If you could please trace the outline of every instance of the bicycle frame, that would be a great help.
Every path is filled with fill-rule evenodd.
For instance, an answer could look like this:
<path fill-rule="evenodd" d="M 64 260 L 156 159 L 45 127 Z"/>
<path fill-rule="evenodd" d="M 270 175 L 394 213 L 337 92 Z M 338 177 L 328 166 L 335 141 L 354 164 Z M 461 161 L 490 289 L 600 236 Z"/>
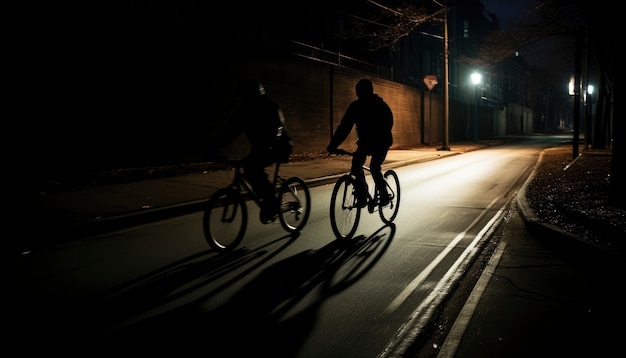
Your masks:
<path fill-rule="evenodd" d="M 231 162 L 231 164 L 234 164 L 235 175 L 232 182 L 227 186 L 231 188 L 236 188 L 240 193 L 244 194 L 248 194 L 251 199 L 257 204 L 257 206 L 261 207 L 261 199 L 256 193 L 253 189 L 250 183 L 245 179 L 243 171 L 241 162 L 237 161 L 235 162 Z M 276 162 L 272 182 L 272 187 L 276 190 L 281 183 L 285 180 L 279 175 L 280 162 Z M 245 189 L 245 191 L 241 189 Z"/>
<path fill-rule="evenodd" d="M 366 178 L 366 183 L 369 187 L 371 185 L 373 189 L 371 190 L 368 189 L 367 192 L 368 205 L 367 205 L 369 213 L 373 213 L 379 206 L 379 197 L 377 187 L 375 182 L 369 184 Z M 385 184 L 390 195 L 395 197 L 395 192 L 393 188 L 385 180 Z M 371 171 L 370 166 L 362 165 L 362 169 L 367 172 L 371 175 Z M 353 175 L 356 181 L 358 179 Z"/>
<path fill-rule="evenodd" d="M 375 181 L 372 186 L 373 188 L 373 191 L 367 190 L 367 196 L 368 204 L 367 206 L 369 213 L 373 213 L 378 206 L 378 202 L 377 187 Z M 362 169 L 367 172 L 371 175 L 371 171 L 370 167 L 363 165 L 362 164 Z M 369 185 L 366 178 L 363 179 L 366 181 L 366 185 Z"/>
<path fill-rule="evenodd" d="M 357 179 L 358 180 L 357 176 L 352 173 L 346 173 L 339 178 L 335 184 L 331 195 L 330 212 L 331 227 L 337 239 L 344 240 L 351 239 L 355 233 L 361 217 L 361 210 L 363 206 L 359 205 L 354 192 Z M 382 173 L 389 196 L 389 203 L 381 206 L 376 182 L 373 183 L 373 190 L 369 189 L 366 191 L 367 199 L 366 207 L 370 214 L 377 211 L 380 217 L 384 223 L 389 224 L 395 219 L 398 213 L 400 198 L 400 183 L 396 172 L 392 169 L 387 169 Z M 371 179 L 371 167 L 362 164 L 364 178 L 368 187 L 373 180 L 367 181 L 366 172 L 370 173 Z M 344 154 L 351 155 L 352 153 L 340 150 L 338 154 Z"/>
<path fill-rule="evenodd" d="M 234 250 L 241 242 L 247 229 L 248 213 L 246 201 L 252 200 L 262 209 L 262 199 L 253 189 L 252 185 L 245 178 L 242 163 L 238 160 L 225 160 L 234 170 L 234 176 L 227 186 L 215 191 L 208 200 L 203 215 L 203 229 L 205 237 L 210 246 L 220 252 L 228 252 Z M 277 216 L 282 227 L 288 232 L 292 233 L 299 232 L 307 222 L 310 214 L 311 201 L 309 187 L 302 178 L 295 176 L 284 178 L 279 175 L 280 163 L 276 163 L 272 183 L 275 191 L 274 195 L 281 204 Z M 275 218 L 268 220 L 261 214 L 260 219 L 263 224 L 273 223 Z"/>

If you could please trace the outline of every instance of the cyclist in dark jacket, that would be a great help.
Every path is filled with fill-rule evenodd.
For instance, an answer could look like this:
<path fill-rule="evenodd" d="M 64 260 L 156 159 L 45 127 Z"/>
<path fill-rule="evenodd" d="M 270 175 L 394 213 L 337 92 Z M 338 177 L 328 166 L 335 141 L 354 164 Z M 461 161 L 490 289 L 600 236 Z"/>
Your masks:
<path fill-rule="evenodd" d="M 358 99 L 350 103 L 327 148 L 329 152 L 334 152 L 347 137 L 354 126 L 356 126 L 357 142 L 357 148 L 352 159 L 351 172 L 357 179 L 356 195 L 360 206 L 366 206 L 367 186 L 362 166 L 365 162 L 367 156 L 371 156 L 370 161 L 371 173 L 380 195 L 380 204 L 384 206 L 389 202 L 388 193 L 382 173 L 382 165 L 393 142 L 392 134 L 393 120 L 393 114 L 387 103 L 374 92 L 372 82 L 367 79 L 361 79 L 356 85 L 356 94 Z"/>
<path fill-rule="evenodd" d="M 238 87 L 237 93 L 242 102 L 241 106 L 234 112 L 231 119 L 217 135 L 209 150 L 209 155 L 215 155 L 218 151 L 241 133 L 245 134 L 250 144 L 250 152 L 244 159 L 244 175 L 254 190 L 263 202 L 261 208 L 261 221 L 270 222 L 275 219 L 279 203 L 274 195 L 275 191 L 264 169 L 278 161 L 286 162 L 291 152 L 292 143 L 291 138 L 286 128 L 282 111 L 279 105 L 268 98 L 262 83 L 257 80 L 249 79 L 241 82 Z"/>

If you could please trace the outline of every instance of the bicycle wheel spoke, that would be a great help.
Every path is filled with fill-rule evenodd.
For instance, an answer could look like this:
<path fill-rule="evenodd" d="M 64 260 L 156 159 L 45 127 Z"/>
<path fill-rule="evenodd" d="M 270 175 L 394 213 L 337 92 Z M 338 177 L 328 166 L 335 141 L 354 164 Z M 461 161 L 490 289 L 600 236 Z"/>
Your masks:
<path fill-rule="evenodd" d="M 247 209 L 242 197 L 238 193 L 228 189 L 221 189 L 214 194 L 209 200 L 204 210 L 203 223 L 203 227 L 205 238 L 211 247 L 221 252 L 231 251 L 239 245 L 245 233 L 247 225 Z"/>
<path fill-rule="evenodd" d="M 350 239 L 356 231 L 361 214 L 360 209 L 355 205 L 356 201 L 354 194 L 354 188 L 351 176 L 344 176 L 339 179 L 335 185 L 331 196 L 330 217 L 331 225 L 333 232 L 338 239 Z"/>
<path fill-rule="evenodd" d="M 379 213 L 382 220 L 386 223 L 391 223 L 395 219 L 397 215 L 399 210 L 400 200 L 400 186 L 399 179 L 395 171 L 391 170 L 387 170 L 384 174 L 385 179 L 390 200 L 389 204 L 379 208 Z"/>
<path fill-rule="evenodd" d="M 307 222 L 310 214 L 311 199 L 308 186 L 304 180 L 298 177 L 291 177 L 284 182 L 281 186 L 279 193 L 281 204 L 279 216 L 281 224 L 286 231 L 293 232 L 300 231 Z"/>

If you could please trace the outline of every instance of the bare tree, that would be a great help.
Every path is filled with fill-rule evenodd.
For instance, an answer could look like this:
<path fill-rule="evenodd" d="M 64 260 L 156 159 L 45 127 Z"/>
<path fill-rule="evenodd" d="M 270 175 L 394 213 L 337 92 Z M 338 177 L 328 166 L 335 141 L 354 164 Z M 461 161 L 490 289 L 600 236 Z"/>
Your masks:
<path fill-rule="evenodd" d="M 577 30 L 584 25 L 584 11 L 578 7 L 568 4 L 572 0 L 544 0 L 522 17 L 513 31 L 492 31 L 482 42 L 478 57 L 475 61 L 486 66 L 495 64 L 519 52 L 528 53 L 538 58 L 539 52 L 546 52 L 541 64 L 545 70 L 554 70 L 563 71 L 564 59 L 571 60 L 563 56 L 563 51 L 559 56 L 550 50 L 561 51 L 569 47 L 573 53 L 572 46 Z M 566 66 L 575 67 L 569 60 Z M 549 41 L 550 45 L 545 46 Z"/>
<path fill-rule="evenodd" d="M 344 39 L 357 40 L 365 40 L 369 45 L 368 50 L 374 52 L 383 49 L 394 49 L 401 38 L 408 36 L 419 26 L 425 23 L 443 21 L 442 13 L 444 9 L 433 12 L 422 6 L 417 5 L 414 1 L 402 1 L 366 0 L 366 3 L 370 6 L 364 10 L 362 8 L 359 13 L 348 11 L 343 11 L 351 20 L 350 24 L 344 32 L 339 35 Z"/>

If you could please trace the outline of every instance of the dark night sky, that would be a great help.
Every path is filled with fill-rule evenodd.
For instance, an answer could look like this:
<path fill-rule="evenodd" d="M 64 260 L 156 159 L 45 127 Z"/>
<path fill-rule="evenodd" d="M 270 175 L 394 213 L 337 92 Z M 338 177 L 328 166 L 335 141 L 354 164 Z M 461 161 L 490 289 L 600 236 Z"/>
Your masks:
<path fill-rule="evenodd" d="M 562 72 L 564 77 L 569 78 L 569 74 L 573 69 L 573 58 L 574 54 L 573 39 L 546 38 L 520 50 L 520 53 L 530 65 L 545 69 L 551 72 Z M 500 20 L 502 31 L 512 31 L 516 29 L 516 25 L 522 20 L 529 10 L 543 2 L 543 0 L 481 0 L 487 12 L 494 13 Z"/>
<path fill-rule="evenodd" d="M 501 23 L 501 29 L 504 31 L 509 31 L 514 29 L 516 22 L 520 21 L 524 15 L 532 6 L 541 1 L 537 0 L 481 0 L 487 11 L 496 14 Z"/>

